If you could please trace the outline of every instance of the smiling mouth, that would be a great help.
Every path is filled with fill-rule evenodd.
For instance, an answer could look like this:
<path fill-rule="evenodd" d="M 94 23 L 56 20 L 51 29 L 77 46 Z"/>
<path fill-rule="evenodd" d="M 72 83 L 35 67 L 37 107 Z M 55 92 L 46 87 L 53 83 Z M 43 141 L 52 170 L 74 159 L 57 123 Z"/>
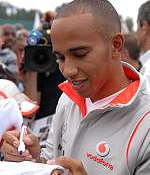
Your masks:
<path fill-rule="evenodd" d="M 80 80 L 78 81 L 71 81 L 71 83 L 74 89 L 76 90 L 80 90 L 84 85 L 84 83 L 88 80 Z"/>

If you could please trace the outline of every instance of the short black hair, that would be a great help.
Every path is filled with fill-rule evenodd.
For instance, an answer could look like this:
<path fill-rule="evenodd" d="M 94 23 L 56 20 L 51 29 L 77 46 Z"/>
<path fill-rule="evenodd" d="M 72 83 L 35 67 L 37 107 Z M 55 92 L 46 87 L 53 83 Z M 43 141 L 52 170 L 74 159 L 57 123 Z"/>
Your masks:
<path fill-rule="evenodd" d="M 93 15 L 96 22 L 97 30 L 103 32 L 100 34 L 111 36 L 117 33 L 121 32 L 121 25 L 120 18 L 117 12 L 113 6 L 109 1 L 105 0 L 73 0 L 72 2 L 64 4 L 59 8 L 58 8 L 56 17 L 54 18 L 56 19 L 58 18 L 72 16 L 76 14 L 83 14 L 90 13 Z"/>
<path fill-rule="evenodd" d="M 148 0 L 148 1 L 142 4 L 139 9 L 138 12 L 137 23 L 138 21 L 141 26 L 143 25 L 143 21 L 146 21 L 150 26 L 150 0 Z"/>

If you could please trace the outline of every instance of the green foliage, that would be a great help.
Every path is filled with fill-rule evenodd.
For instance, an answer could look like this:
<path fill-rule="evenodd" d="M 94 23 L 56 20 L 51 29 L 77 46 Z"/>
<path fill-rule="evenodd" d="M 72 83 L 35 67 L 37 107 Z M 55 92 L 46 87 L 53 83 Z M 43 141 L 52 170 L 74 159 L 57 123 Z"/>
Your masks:
<path fill-rule="evenodd" d="M 0 25 L 6 23 L 12 23 L 10 24 L 20 23 L 24 25 L 28 30 L 31 30 L 33 26 L 34 16 L 35 18 L 35 11 L 37 10 L 30 10 L 28 11 L 23 8 L 18 8 L 6 3 L 7 4 L 0 2 Z M 7 12 L 7 10 L 10 10 L 11 11 L 9 15 Z M 14 13 L 13 11 L 14 8 Z M 40 13 L 41 15 L 41 12 Z"/>

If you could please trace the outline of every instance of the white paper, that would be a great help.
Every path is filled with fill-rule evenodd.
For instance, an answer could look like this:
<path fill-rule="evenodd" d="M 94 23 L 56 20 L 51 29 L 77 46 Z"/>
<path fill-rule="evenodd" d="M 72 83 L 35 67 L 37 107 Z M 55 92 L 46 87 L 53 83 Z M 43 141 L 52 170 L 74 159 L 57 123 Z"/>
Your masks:
<path fill-rule="evenodd" d="M 12 128 L 10 127 L 14 127 L 20 131 L 21 129 L 22 124 L 23 122 L 23 118 L 21 113 L 19 109 L 19 107 L 16 101 L 12 98 L 8 99 L 0 100 L 0 141 L 1 139 L 3 134 L 6 130 Z"/>
<path fill-rule="evenodd" d="M 58 165 L 51 165 L 39 163 L 36 163 L 28 161 L 18 162 L 10 162 L 2 161 L 4 162 L 0 162 L 0 174 L 5 175 L 51 175 L 51 172 L 56 169 L 59 169 L 63 171 L 64 173 L 64 175 L 68 175 L 66 174 L 65 173 L 65 169 L 62 167 Z"/>

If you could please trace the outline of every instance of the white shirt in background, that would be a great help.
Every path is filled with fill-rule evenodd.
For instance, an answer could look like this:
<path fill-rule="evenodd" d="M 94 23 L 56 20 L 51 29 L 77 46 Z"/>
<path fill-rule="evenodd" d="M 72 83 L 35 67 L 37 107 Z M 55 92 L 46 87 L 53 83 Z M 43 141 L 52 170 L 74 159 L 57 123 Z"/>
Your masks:
<path fill-rule="evenodd" d="M 140 56 L 139 60 L 141 61 L 142 65 L 141 72 L 140 70 L 141 74 L 145 77 L 143 78 L 146 79 L 146 86 L 149 91 L 150 89 L 150 50 L 148 50 L 148 51 L 144 53 L 144 54 Z"/>

